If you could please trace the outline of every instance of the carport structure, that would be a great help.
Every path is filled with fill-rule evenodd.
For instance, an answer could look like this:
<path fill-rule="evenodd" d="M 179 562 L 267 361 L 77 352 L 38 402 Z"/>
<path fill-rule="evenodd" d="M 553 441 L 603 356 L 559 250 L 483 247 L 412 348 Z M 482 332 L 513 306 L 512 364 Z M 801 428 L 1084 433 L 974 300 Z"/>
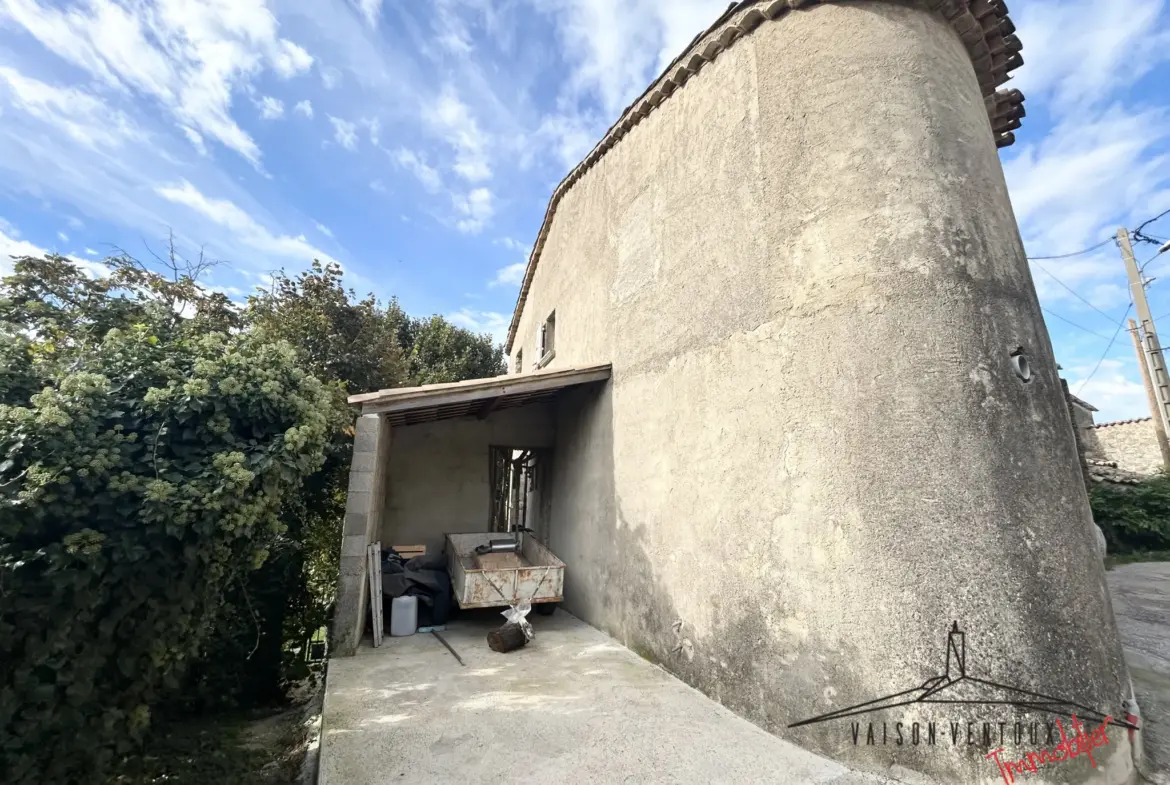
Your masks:
<path fill-rule="evenodd" d="M 388 545 L 425 544 L 430 552 L 440 551 L 446 533 L 491 531 L 500 518 L 493 504 L 495 475 L 493 457 L 512 453 L 550 457 L 555 441 L 557 396 L 566 388 L 607 382 L 611 371 L 609 364 L 536 371 L 453 383 L 389 389 L 349 397 L 349 402 L 362 408 L 357 420 L 343 534 L 338 590 L 333 625 L 333 656 L 354 655 L 365 631 L 368 600 L 367 547 L 378 540 Z M 536 524 L 550 500 L 538 481 L 519 501 Z"/>

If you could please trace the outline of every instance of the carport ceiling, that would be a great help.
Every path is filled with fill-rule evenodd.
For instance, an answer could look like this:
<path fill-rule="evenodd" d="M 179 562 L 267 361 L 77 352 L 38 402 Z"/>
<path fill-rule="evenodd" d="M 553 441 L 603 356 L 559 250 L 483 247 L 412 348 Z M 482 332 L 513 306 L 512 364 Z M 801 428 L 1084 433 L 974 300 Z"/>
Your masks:
<path fill-rule="evenodd" d="M 411 425 L 439 420 L 472 416 L 484 418 L 495 411 L 552 399 L 566 387 L 603 381 L 610 377 L 611 367 L 608 363 L 588 366 L 539 371 L 451 383 L 389 389 L 348 397 L 349 404 L 361 406 L 362 414 L 386 414 L 392 426 Z"/>

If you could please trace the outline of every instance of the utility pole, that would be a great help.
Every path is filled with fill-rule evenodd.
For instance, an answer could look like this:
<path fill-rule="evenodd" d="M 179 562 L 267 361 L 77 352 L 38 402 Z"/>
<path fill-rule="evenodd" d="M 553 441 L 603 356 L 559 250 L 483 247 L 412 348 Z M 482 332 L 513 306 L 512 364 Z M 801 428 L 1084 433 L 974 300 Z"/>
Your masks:
<path fill-rule="evenodd" d="M 1170 377 L 1167 373 L 1165 361 L 1145 295 L 1145 283 L 1135 260 L 1128 231 L 1121 227 L 1117 236 L 1130 284 L 1130 289 L 1140 325 L 1140 335 L 1135 334 L 1140 340 L 1144 362 L 1141 366 L 1149 381 L 1147 388 L 1151 395 L 1153 408 L 1152 415 L 1160 435 L 1164 464 L 1169 468 L 1165 434 L 1170 421 Z"/>
<path fill-rule="evenodd" d="M 1143 346 L 1143 340 L 1140 329 L 1133 319 L 1128 319 L 1128 325 L 1137 355 L 1139 367 L 1148 398 L 1151 414 L 1155 415 L 1159 408 L 1157 394 L 1153 385 L 1149 371 L 1149 365 Z M 1164 467 L 1170 472 L 1170 441 L 1167 437 L 1167 432 L 1160 417 L 1152 416 L 1153 421 L 1162 457 Z"/>

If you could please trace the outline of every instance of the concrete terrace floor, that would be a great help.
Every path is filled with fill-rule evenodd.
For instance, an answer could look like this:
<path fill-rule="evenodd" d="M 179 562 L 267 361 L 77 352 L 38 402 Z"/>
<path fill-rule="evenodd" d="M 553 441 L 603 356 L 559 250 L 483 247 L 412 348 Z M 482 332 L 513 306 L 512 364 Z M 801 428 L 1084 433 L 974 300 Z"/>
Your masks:
<path fill-rule="evenodd" d="M 882 785 L 886 778 L 856 772 L 792 745 L 756 727 L 560 609 L 553 616 L 532 618 L 537 637 L 523 649 L 502 655 L 488 649 L 485 634 L 504 622 L 497 612 L 452 623 L 442 634 L 467 664 L 463 666 L 430 634 L 386 639 L 382 648 L 363 646 L 355 657 L 330 661 L 325 697 L 319 785 L 382 785 L 388 783 L 576 783 L 807 783 L 811 785 Z"/>
<path fill-rule="evenodd" d="M 1146 756 L 1145 772 L 1158 785 L 1170 785 L 1170 562 L 1153 562 L 1119 566 L 1107 572 L 1107 580 L 1131 678 L 1143 717 L 1143 740 Z"/>

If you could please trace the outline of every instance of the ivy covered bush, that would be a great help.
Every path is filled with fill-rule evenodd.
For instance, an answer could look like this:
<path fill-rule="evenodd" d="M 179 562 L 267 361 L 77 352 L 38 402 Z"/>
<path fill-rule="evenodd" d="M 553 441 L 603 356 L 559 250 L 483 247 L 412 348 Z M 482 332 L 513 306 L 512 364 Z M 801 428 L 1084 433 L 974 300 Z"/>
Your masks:
<path fill-rule="evenodd" d="M 188 275 L 167 281 L 126 260 L 114 262 L 112 274 L 95 280 L 61 257 L 17 260 L 16 274 L 0 284 L 0 605 L 0 776 L 11 782 L 91 782 L 121 754 L 134 749 L 158 708 L 173 697 L 220 619 L 226 598 L 245 585 L 282 534 L 281 506 L 321 467 L 335 419 L 336 392 L 303 370 L 291 345 L 240 330 L 223 297 L 202 294 Z"/>
<path fill-rule="evenodd" d="M 0 782 L 97 783 L 146 749 L 152 717 L 278 703 L 288 684 L 307 676 L 304 643 L 328 621 L 335 590 L 354 413 L 346 404 L 346 393 L 502 374 L 503 351 L 486 335 L 475 335 L 440 318 L 410 318 L 394 299 L 385 305 L 344 288 L 340 266 L 315 263 L 293 278 L 282 272 L 240 305 L 197 284 L 207 265 L 187 263 L 172 254 L 150 268 L 124 255 L 107 259 L 100 275 L 63 256 L 15 259 L 14 274 L 0 280 Z"/>
<path fill-rule="evenodd" d="M 1159 475 L 1133 486 L 1123 485 L 1099 484 L 1091 488 L 1090 499 L 1095 520 L 1105 534 L 1109 554 L 1129 554 L 1146 551 L 1170 551 L 1170 477 Z"/>

